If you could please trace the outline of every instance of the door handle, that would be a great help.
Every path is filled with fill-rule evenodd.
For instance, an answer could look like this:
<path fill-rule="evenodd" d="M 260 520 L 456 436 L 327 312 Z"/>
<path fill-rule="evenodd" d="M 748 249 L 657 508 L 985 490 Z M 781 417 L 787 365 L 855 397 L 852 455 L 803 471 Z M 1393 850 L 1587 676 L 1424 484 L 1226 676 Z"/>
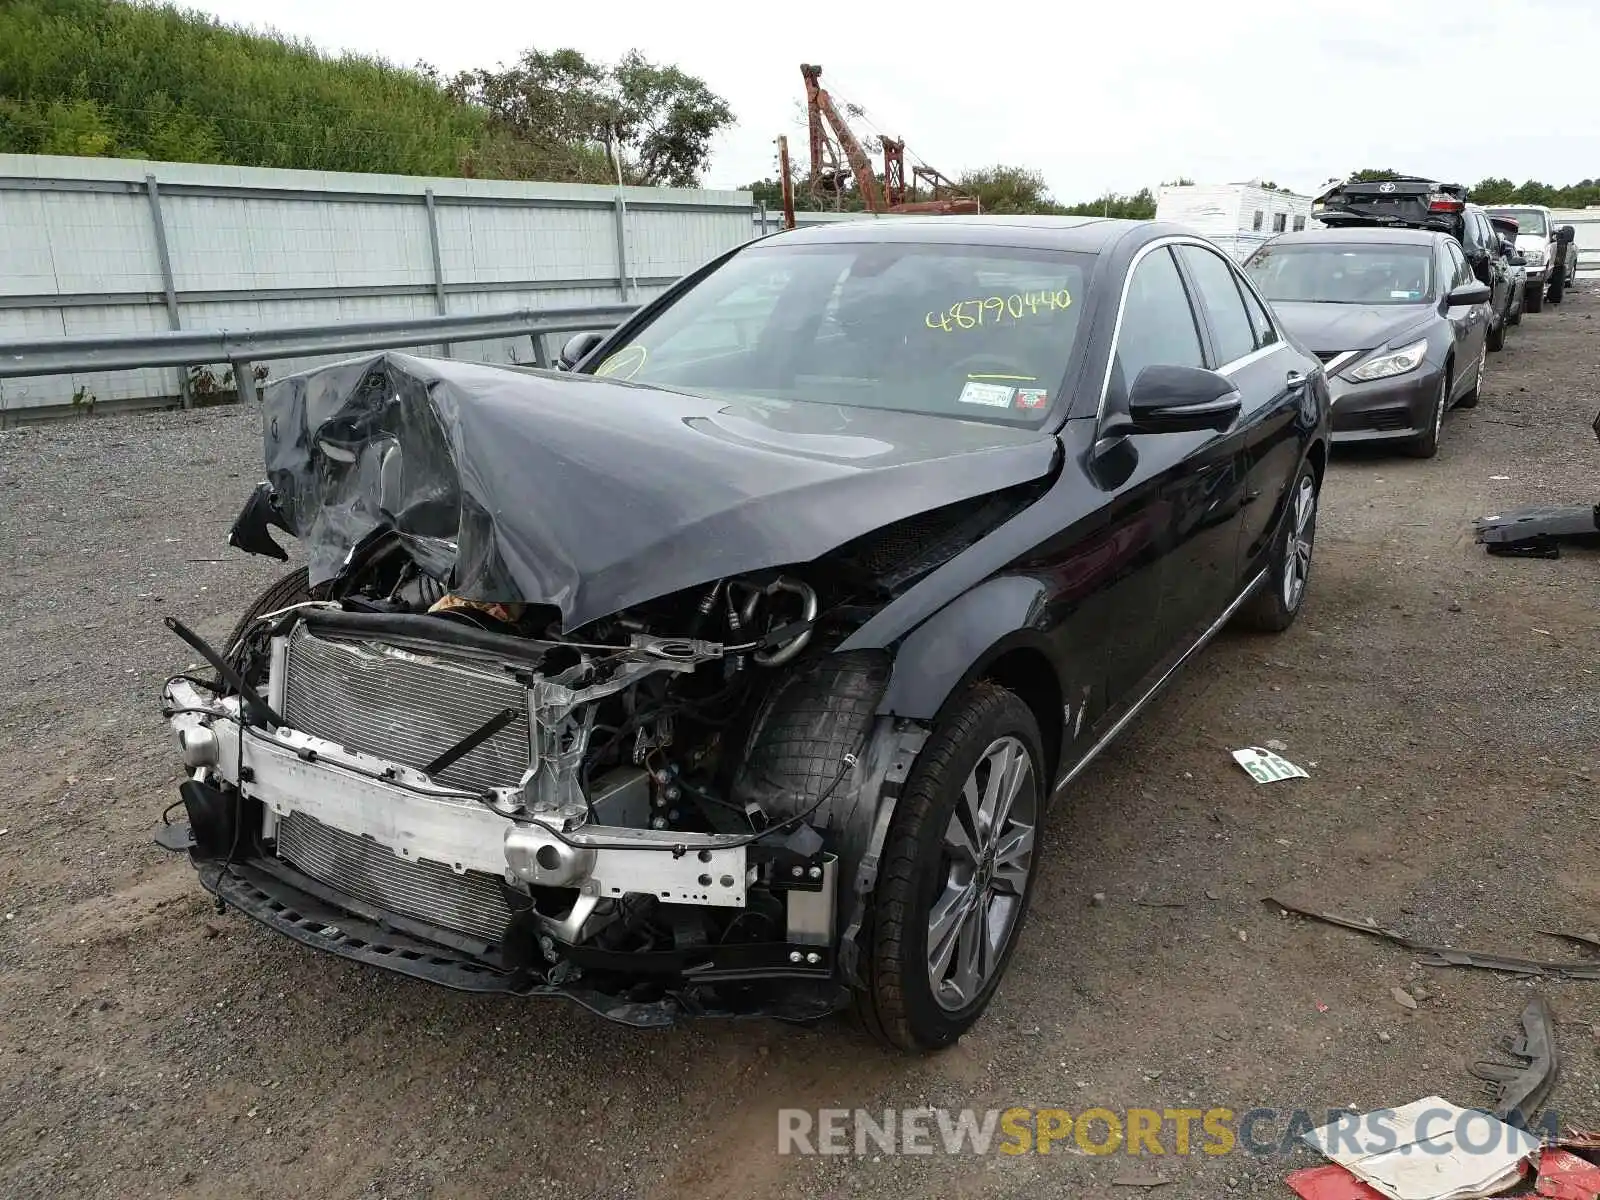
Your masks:
<path fill-rule="evenodd" d="M 1287 386 L 1290 390 L 1294 390 L 1304 387 L 1309 377 L 1305 374 L 1297 371 L 1290 370 L 1286 377 L 1286 382 Z"/>

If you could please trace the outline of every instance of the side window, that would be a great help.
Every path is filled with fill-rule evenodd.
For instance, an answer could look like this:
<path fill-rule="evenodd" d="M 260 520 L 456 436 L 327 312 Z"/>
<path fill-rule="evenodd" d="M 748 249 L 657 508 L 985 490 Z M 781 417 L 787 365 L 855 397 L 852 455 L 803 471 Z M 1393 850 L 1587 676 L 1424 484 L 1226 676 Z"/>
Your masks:
<path fill-rule="evenodd" d="M 1243 297 L 1245 305 L 1255 337 L 1256 349 L 1277 343 L 1280 339 L 1275 330 L 1271 318 L 1254 292 L 1247 286 L 1241 283 L 1239 289 Z"/>
<path fill-rule="evenodd" d="M 1209 320 L 1218 365 L 1224 365 L 1253 352 L 1256 347 L 1256 334 L 1246 310 L 1231 266 L 1216 253 L 1194 245 L 1183 245 L 1178 250 L 1195 283 Z"/>
<path fill-rule="evenodd" d="M 1147 255 L 1134 270 L 1115 351 L 1116 374 L 1124 391 L 1131 389 L 1141 371 L 1150 365 L 1205 366 L 1195 318 L 1184 284 L 1168 249 L 1162 248 Z"/>
<path fill-rule="evenodd" d="M 1452 239 L 1446 242 L 1446 252 L 1453 270 L 1452 288 L 1475 281 L 1472 270 L 1467 262 L 1461 249 Z"/>

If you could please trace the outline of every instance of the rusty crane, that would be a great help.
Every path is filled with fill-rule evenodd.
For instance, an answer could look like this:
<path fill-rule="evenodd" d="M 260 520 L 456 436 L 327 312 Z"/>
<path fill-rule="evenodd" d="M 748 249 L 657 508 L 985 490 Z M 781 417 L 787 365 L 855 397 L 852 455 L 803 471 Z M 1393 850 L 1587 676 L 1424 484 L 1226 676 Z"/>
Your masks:
<path fill-rule="evenodd" d="M 962 194 L 952 180 L 925 164 L 913 164 L 909 198 L 906 184 L 904 140 L 882 137 L 883 177 L 881 186 L 865 150 L 831 96 L 820 82 L 822 67 L 803 63 L 800 68 L 805 82 L 810 151 L 810 188 L 814 197 L 832 196 L 837 204 L 852 176 L 868 212 L 952 214 L 978 213 L 978 200 Z M 920 185 L 926 185 L 930 198 L 920 199 Z"/>

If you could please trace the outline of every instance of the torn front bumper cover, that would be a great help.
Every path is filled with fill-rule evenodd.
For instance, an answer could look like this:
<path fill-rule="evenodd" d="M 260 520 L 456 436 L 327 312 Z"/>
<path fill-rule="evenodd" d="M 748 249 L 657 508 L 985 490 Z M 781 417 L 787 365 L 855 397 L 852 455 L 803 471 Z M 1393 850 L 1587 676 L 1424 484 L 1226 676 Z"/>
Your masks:
<path fill-rule="evenodd" d="M 792 872 L 807 881 L 794 884 L 787 941 L 637 950 L 613 950 L 582 937 L 585 919 L 604 898 L 646 891 L 664 902 L 743 908 L 751 872 L 741 838 L 590 825 L 554 843 L 537 824 L 514 819 L 461 790 L 441 787 L 418 771 L 287 728 L 266 729 L 240 722 L 238 698 L 221 699 L 181 678 L 167 685 L 166 705 L 190 776 L 179 788 L 189 822 L 158 827 L 157 843 L 189 853 L 208 892 L 303 946 L 462 991 L 563 996 L 611 1020 L 638 1026 L 666 1026 L 681 1017 L 753 1015 L 800 1021 L 817 1019 L 842 1006 L 847 994 L 835 976 L 832 909 L 835 859 L 818 854 L 820 880 L 811 885 L 809 866 Z M 556 878 L 574 902 L 567 913 L 540 913 L 530 895 Z M 667 836 L 682 853 L 645 849 Z M 459 883 L 468 901 L 459 903 L 448 890 Z M 302 850 L 290 858 L 291 833 Z"/>

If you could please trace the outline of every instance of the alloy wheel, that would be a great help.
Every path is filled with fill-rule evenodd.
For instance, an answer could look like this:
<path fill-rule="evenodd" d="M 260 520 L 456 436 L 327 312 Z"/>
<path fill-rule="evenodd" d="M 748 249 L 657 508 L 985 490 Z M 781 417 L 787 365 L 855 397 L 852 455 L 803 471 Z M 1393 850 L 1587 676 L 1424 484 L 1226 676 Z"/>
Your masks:
<path fill-rule="evenodd" d="M 1433 420 L 1433 436 L 1436 445 L 1442 434 L 1442 426 L 1446 410 L 1448 406 L 1449 388 L 1449 383 L 1448 379 L 1441 383 L 1439 395 L 1435 408 Z M 1480 379 L 1483 366 L 1483 358 L 1480 356 L 1479 375 Z M 1474 387 L 1478 386 L 1476 381 Z"/>
<path fill-rule="evenodd" d="M 943 838 L 941 861 L 946 864 L 945 882 L 928 915 L 927 964 L 933 997 L 942 1009 L 955 1012 L 972 1004 L 996 974 L 1018 920 L 1031 876 L 1040 791 L 1029 752 L 1018 738 L 1008 735 L 991 742 L 965 781 Z"/>
<path fill-rule="evenodd" d="M 1289 537 L 1283 570 L 1282 595 L 1285 608 L 1291 612 L 1296 610 L 1304 594 L 1309 578 L 1315 533 L 1315 521 L 1317 497 L 1314 479 L 1308 474 L 1302 478 L 1294 498 Z"/>

